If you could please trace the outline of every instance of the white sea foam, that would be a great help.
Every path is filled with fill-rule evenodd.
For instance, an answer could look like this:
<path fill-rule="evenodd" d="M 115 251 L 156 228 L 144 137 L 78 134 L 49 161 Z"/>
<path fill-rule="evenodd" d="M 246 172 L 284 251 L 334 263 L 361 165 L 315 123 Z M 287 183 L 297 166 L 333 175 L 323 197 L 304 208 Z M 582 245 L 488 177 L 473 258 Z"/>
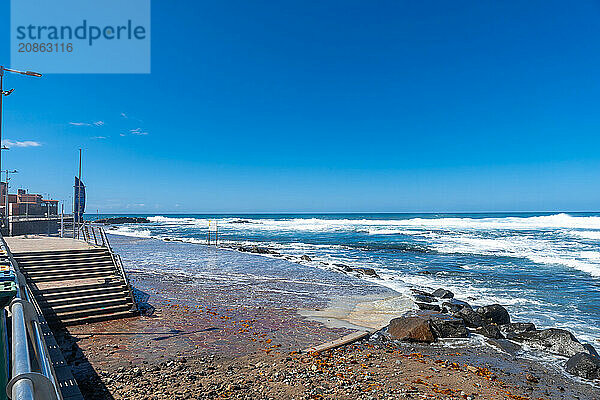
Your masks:
<path fill-rule="evenodd" d="M 391 235 L 395 234 L 408 235 L 418 235 L 424 233 L 421 231 L 412 230 L 392 229 L 369 229 L 365 231 L 370 235 Z"/>
<path fill-rule="evenodd" d="M 219 228 L 221 232 L 233 232 L 242 235 L 248 232 L 275 231 L 283 233 L 335 232 L 365 232 L 371 235 L 409 235 L 426 239 L 436 251 L 443 253 L 456 253 L 514 257 L 527 259 L 536 263 L 551 265 L 560 265 L 582 271 L 595 277 L 600 276 L 600 253 L 587 249 L 580 243 L 564 243 L 560 241 L 546 239 L 538 234 L 530 235 L 523 233 L 524 230 L 556 230 L 574 237 L 586 239 L 600 239 L 600 217 L 590 216 L 573 216 L 563 213 L 545 216 L 527 217 L 481 218 L 415 218 L 403 220 L 349 219 L 296 218 L 280 219 L 254 219 L 248 224 L 231 224 L 239 218 L 219 218 Z M 148 218 L 152 222 L 167 227 L 207 229 L 209 220 L 204 218 L 182 218 L 156 215 Z M 144 228 L 119 227 L 111 231 L 112 233 L 140 237 L 150 237 L 150 232 Z M 289 251 L 293 253 L 311 250 L 299 242 L 293 246 L 283 245 Z M 187 238 L 183 234 L 180 240 L 195 243 L 203 243 L 203 240 Z M 341 246 L 322 245 L 321 250 L 339 250 Z M 483 232 L 494 233 L 493 237 L 480 237 Z"/>
<path fill-rule="evenodd" d="M 144 238 L 148 238 L 152 237 L 151 235 L 151 231 L 147 229 L 143 229 L 135 228 L 127 226 L 119 226 L 117 227 L 112 227 L 106 231 L 107 233 L 124 236 L 137 237 Z"/>
<path fill-rule="evenodd" d="M 323 219 L 319 218 L 253 219 L 251 224 L 243 224 L 244 229 L 271 230 L 320 231 L 337 230 L 360 230 L 360 228 L 379 227 L 384 228 L 405 227 L 423 229 L 454 230 L 508 230 L 551 229 L 593 229 L 600 230 L 600 217 L 594 216 L 575 216 L 562 213 L 546 216 L 524 217 L 463 218 L 454 217 L 448 218 L 423 218 L 401 219 Z M 190 225 L 207 226 L 209 219 L 203 218 L 184 218 L 161 216 L 148 217 L 151 222 L 173 225 Z M 222 218 L 217 220 L 224 226 L 239 218 Z"/>
<path fill-rule="evenodd" d="M 600 242 L 600 231 L 571 231 L 567 233 L 581 238 L 595 240 L 599 240 Z"/>
<path fill-rule="evenodd" d="M 483 238 L 466 235 L 455 236 L 439 235 L 432 247 L 439 252 L 487 255 L 523 258 L 540 264 L 553 265 L 560 265 L 585 272 L 593 276 L 600 276 L 600 252 L 589 250 L 583 244 L 571 243 L 567 245 L 563 242 L 554 240 L 542 239 L 530 235 L 510 236 L 491 238 Z"/>

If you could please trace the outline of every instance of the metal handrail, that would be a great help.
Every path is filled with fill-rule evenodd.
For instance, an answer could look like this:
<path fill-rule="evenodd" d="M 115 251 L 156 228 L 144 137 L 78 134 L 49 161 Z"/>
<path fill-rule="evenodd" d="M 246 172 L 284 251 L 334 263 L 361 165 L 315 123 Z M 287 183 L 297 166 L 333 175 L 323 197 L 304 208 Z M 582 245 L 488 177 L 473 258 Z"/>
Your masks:
<path fill-rule="evenodd" d="M 42 375 L 46 376 L 51 382 L 55 388 L 58 399 L 62 399 L 62 394 L 59 389 L 58 380 L 50 359 L 49 352 L 46 341 L 43 338 L 43 332 L 38 318 L 33 318 L 31 321 L 31 335 L 35 342 L 34 350 L 36 354 L 37 359 L 42 361 L 39 364 Z M 32 304 L 37 315 L 42 315 L 41 309 L 35 298 L 32 294 L 27 284 L 24 288 L 25 296 L 28 302 Z"/>
<path fill-rule="evenodd" d="M 79 231 L 81 231 L 81 235 L 85 241 L 96 246 L 106 248 L 110 255 L 117 272 L 123 280 L 133 303 L 132 311 L 137 311 L 137 304 L 130 284 L 124 269 L 120 255 L 114 252 L 111 246 L 105 231 L 102 227 L 93 225 L 86 221 L 84 221 L 79 227 L 77 236 L 79 239 Z M 101 244 L 99 245 L 95 231 L 96 229 L 101 240 Z M 94 241 L 92 242 L 89 232 L 91 228 Z"/>
<path fill-rule="evenodd" d="M 47 345 L 43 337 L 41 326 L 38 318 L 41 313 L 39 306 L 30 291 L 16 261 L 5 242 L 4 238 L 0 235 L 0 244 L 7 254 L 15 274 L 17 290 L 16 295 L 10 304 L 11 318 L 12 322 L 11 337 L 12 342 L 10 358 L 12 362 L 11 377 L 6 390 L 12 400 L 63 400 L 62 395 L 50 357 Z M 29 351 L 30 347 L 34 349 L 34 358 L 40 370 L 35 372 L 32 367 L 32 356 Z"/>

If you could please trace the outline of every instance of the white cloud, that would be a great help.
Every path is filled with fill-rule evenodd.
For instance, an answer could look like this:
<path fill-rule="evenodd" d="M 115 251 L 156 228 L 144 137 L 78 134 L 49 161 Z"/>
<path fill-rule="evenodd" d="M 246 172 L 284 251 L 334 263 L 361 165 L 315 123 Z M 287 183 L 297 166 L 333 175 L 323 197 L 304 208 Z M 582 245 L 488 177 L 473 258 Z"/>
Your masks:
<path fill-rule="evenodd" d="M 140 136 L 144 135 L 148 135 L 148 132 L 144 131 L 143 132 L 141 128 L 134 128 L 136 129 L 131 129 L 130 132 L 131 134 Z"/>
<path fill-rule="evenodd" d="M 107 139 L 107 137 L 105 136 L 96 136 L 92 137 L 92 139 Z"/>
<path fill-rule="evenodd" d="M 127 114 L 123 112 L 120 113 L 121 117 L 122 117 L 126 119 L 128 118 Z"/>
<path fill-rule="evenodd" d="M 38 147 L 43 145 L 39 142 L 35 141 L 15 141 L 8 139 L 2 141 L 2 145 L 8 147 L 8 148 L 15 147 Z"/>
<path fill-rule="evenodd" d="M 69 122 L 70 125 L 75 126 L 92 126 L 99 127 L 104 125 L 105 124 L 104 121 L 100 120 L 99 120 L 92 123 L 84 122 Z"/>

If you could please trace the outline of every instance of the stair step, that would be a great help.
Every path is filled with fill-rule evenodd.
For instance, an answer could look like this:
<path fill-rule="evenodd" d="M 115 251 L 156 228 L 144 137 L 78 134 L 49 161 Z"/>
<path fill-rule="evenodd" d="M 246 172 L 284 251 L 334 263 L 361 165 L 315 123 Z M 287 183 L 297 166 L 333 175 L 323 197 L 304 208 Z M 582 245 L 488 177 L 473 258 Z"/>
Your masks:
<path fill-rule="evenodd" d="M 41 264 L 56 263 L 60 264 L 65 263 L 74 263 L 87 261 L 91 261 L 112 260 L 109 253 L 104 254 L 92 255 L 86 255 L 82 257 L 57 257 L 39 258 L 25 259 L 17 258 L 16 260 L 20 267 L 24 267 L 33 266 Z"/>
<path fill-rule="evenodd" d="M 14 257 L 44 257 L 48 256 L 71 255 L 90 255 L 107 251 L 109 249 L 106 247 L 93 247 L 95 248 L 83 249 L 50 250 L 13 253 Z"/>
<path fill-rule="evenodd" d="M 42 266 L 43 265 L 33 267 L 21 268 L 22 273 L 26 273 L 47 272 L 56 270 L 57 271 L 73 269 L 76 270 L 91 268 L 100 267 L 114 267 L 114 263 L 107 261 L 99 262 L 76 264 L 57 264 Z"/>
<path fill-rule="evenodd" d="M 114 278 L 117 276 L 112 272 L 101 271 L 103 272 L 89 272 L 85 273 L 65 274 L 50 274 L 46 276 L 40 276 L 33 279 L 34 283 L 51 282 L 55 281 L 78 280 L 92 278 Z"/>
<path fill-rule="evenodd" d="M 85 257 L 53 257 L 36 259 L 26 260 L 15 259 L 20 267 L 27 267 L 39 265 L 56 264 L 80 264 L 86 262 L 90 262 L 108 260 L 112 260 L 110 254 L 104 254 L 91 257 L 87 256 Z"/>
<path fill-rule="evenodd" d="M 47 310 L 44 314 L 47 320 L 71 320 L 80 319 L 88 317 L 100 316 L 102 315 L 131 310 L 131 304 L 122 304 L 124 305 L 109 306 L 105 307 L 93 308 L 82 310 L 66 312 L 61 312 L 57 313 Z M 46 317 L 46 313 L 48 314 Z"/>
<path fill-rule="evenodd" d="M 20 269 L 40 268 L 44 268 L 48 267 L 70 265 L 76 265 L 99 264 L 103 264 L 108 263 L 112 264 L 112 258 L 101 258 L 93 260 L 83 259 L 79 260 L 63 261 L 52 261 L 45 263 L 20 264 L 19 265 Z"/>
<path fill-rule="evenodd" d="M 58 287 L 51 288 L 47 288 L 35 291 L 34 295 L 48 296 L 52 296 L 56 295 L 59 296 L 68 295 L 69 293 L 84 292 L 89 292 L 93 290 L 126 290 L 126 286 L 118 278 L 115 281 L 108 284 L 106 283 L 97 283 L 78 285 Z"/>
<path fill-rule="evenodd" d="M 118 319 L 130 317 L 134 317 L 136 314 L 128 310 L 129 311 L 123 311 L 93 316 L 84 317 L 78 318 L 65 318 L 61 320 L 55 319 L 49 321 L 49 325 L 54 327 L 61 326 L 69 326 L 85 324 L 89 323 L 105 321 L 114 319 Z"/>
<path fill-rule="evenodd" d="M 95 301 L 81 302 L 81 303 L 74 301 L 70 304 L 58 305 L 54 305 L 50 308 L 42 308 L 46 310 L 51 309 L 51 313 L 59 315 L 67 313 L 91 310 L 103 309 L 111 307 L 121 306 L 129 304 L 131 308 L 131 303 L 128 298 L 124 297 L 114 299 L 110 299 Z"/>
<path fill-rule="evenodd" d="M 22 270 L 24 274 L 32 277 L 40 275 L 44 275 L 60 273 L 71 272 L 80 272 L 84 273 L 90 271 L 90 272 L 98 270 L 116 271 L 116 269 L 112 263 L 105 263 L 103 264 L 95 264 L 75 266 L 68 265 L 60 266 L 55 266 L 43 268 L 28 269 Z"/>
<path fill-rule="evenodd" d="M 25 275 L 35 280 L 38 277 L 44 277 L 52 275 L 63 275 L 79 273 L 83 274 L 101 272 L 116 272 L 116 269 L 111 265 L 107 265 L 103 266 L 95 266 L 76 268 L 50 269 L 46 271 L 42 270 L 30 271 L 25 271 Z"/>
<path fill-rule="evenodd" d="M 33 251 L 21 252 L 14 252 L 12 256 L 16 257 L 34 256 L 43 255 L 69 254 L 88 254 L 107 251 L 107 247 L 93 247 L 95 248 L 83 249 L 78 249 L 56 250 Z"/>
<path fill-rule="evenodd" d="M 90 296 L 113 295 L 127 294 L 128 291 L 125 285 L 113 285 L 96 288 L 92 288 L 76 290 L 54 292 L 40 291 L 36 292 L 36 297 L 42 302 L 46 302 L 50 303 L 54 301 L 60 301 L 66 298 L 77 298 Z"/>
<path fill-rule="evenodd" d="M 51 307 L 55 309 L 58 307 L 65 305 L 87 303 L 97 301 L 123 299 L 128 300 L 128 291 L 116 291 L 111 293 L 100 293 L 94 292 L 90 293 L 86 292 L 81 292 L 74 294 L 64 295 L 50 299 L 43 297 L 39 297 L 38 301 L 42 307 Z"/>
<path fill-rule="evenodd" d="M 23 261 L 40 260 L 58 258 L 77 258 L 88 257 L 101 256 L 106 254 L 110 254 L 106 248 L 100 248 L 97 250 L 86 252 L 77 252 L 73 253 L 69 252 L 51 252 L 35 253 L 13 254 L 14 258 L 18 261 L 21 260 Z"/>

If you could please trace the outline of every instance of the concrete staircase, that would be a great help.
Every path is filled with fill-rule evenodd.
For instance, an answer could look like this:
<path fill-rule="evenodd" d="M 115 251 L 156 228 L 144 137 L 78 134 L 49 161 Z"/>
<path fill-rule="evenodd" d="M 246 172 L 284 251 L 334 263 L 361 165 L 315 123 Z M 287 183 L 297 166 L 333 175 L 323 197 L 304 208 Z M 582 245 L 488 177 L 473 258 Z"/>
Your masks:
<path fill-rule="evenodd" d="M 66 326 L 132 316 L 136 314 L 135 302 L 125 276 L 111 252 L 105 246 L 86 249 L 27 252 L 13 254 L 21 271 L 24 275 L 49 325 L 54 326 Z"/>

